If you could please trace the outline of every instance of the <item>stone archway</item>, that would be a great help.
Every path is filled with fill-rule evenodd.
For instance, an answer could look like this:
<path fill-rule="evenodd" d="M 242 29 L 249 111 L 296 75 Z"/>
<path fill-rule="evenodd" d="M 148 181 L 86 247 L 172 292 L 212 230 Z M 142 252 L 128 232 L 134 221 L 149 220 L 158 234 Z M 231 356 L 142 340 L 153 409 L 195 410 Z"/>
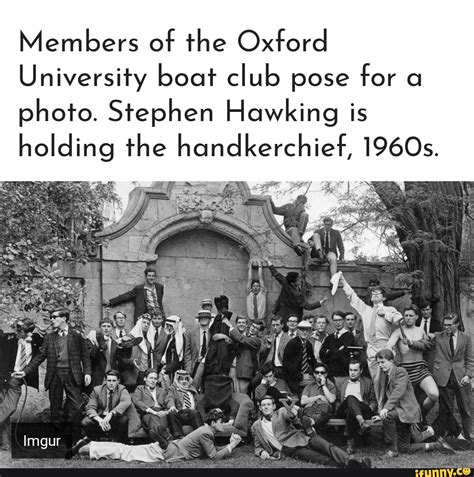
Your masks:
<path fill-rule="evenodd" d="M 159 243 L 155 253 L 158 257 L 157 266 L 165 286 L 167 314 L 176 314 L 181 317 L 187 329 L 195 328 L 195 316 L 200 307 L 202 298 L 209 298 L 213 300 L 216 295 L 224 294 L 229 297 L 231 310 L 236 314 L 245 314 L 245 303 L 247 272 L 249 253 L 243 246 L 229 237 L 213 230 L 203 229 L 181 231 Z"/>

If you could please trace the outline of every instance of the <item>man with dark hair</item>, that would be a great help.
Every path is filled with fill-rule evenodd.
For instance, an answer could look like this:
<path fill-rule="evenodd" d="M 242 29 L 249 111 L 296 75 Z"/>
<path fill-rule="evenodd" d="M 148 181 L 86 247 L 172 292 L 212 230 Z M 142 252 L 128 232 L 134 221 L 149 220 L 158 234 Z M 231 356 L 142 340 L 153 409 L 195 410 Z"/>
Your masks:
<path fill-rule="evenodd" d="M 288 397 L 298 399 L 297 396 L 292 393 L 284 379 L 277 377 L 271 363 L 265 363 L 261 368 L 260 372 L 262 377 L 260 384 L 256 387 L 254 395 L 255 401 L 259 402 L 264 396 L 268 395 L 272 396 L 277 404 L 277 408 L 282 406 L 279 400 Z"/>
<path fill-rule="evenodd" d="M 474 371 L 474 358 L 471 339 L 470 335 L 459 330 L 459 317 L 453 313 L 445 316 L 443 322 L 444 331 L 437 334 L 435 339 L 436 351 L 434 366 L 434 378 L 438 386 L 440 394 L 439 407 L 440 416 L 452 415 L 449 409 L 453 407 L 455 396 L 461 418 L 464 437 L 460 435 L 469 441 L 471 440 L 471 417 L 470 413 L 471 397 L 471 381 Z"/>
<path fill-rule="evenodd" d="M 427 336 L 432 335 L 439 332 L 443 331 L 443 327 L 441 322 L 432 316 L 432 307 L 429 301 L 425 299 L 420 301 L 419 306 L 421 314 L 417 320 L 416 326 L 421 327 Z M 434 361 L 436 353 L 435 349 L 436 348 L 432 347 L 423 351 L 423 357 L 427 363 L 429 371 L 433 374 Z"/>
<path fill-rule="evenodd" d="M 266 290 L 263 278 L 262 264 L 260 259 L 255 259 L 253 260 L 249 260 L 248 271 L 247 290 L 247 297 L 246 301 L 248 318 L 252 321 L 264 321 L 267 327 L 266 318 Z M 252 279 L 252 265 L 256 263 L 258 266 L 258 279 Z"/>
<path fill-rule="evenodd" d="M 145 276 L 145 283 L 137 286 L 131 290 L 108 300 L 104 300 L 103 305 L 107 307 L 114 307 L 125 302 L 134 301 L 135 306 L 134 313 L 134 324 L 140 316 L 146 313 L 152 314 L 156 310 L 165 316 L 162 300 L 163 300 L 164 288 L 161 283 L 156 282 L 156 270 L 150 267 L 147 267 L 144 272 Z"/>
<path fill-rule="evenodd" d="M 274 204 L 272 199 L 270 200 L 273 213 L 284 217 L 283 222 L 286 231 L 292 240 L 293 248 L 298 255 L 303 255 L 307 249 L 307 245 L 302 240 L 302 236 L 304 235 L 308 222 L 309 217 L 305 210 L 305 205 L 307 201 L 307 197 L 304 195 L 298 195 L 294 202 L 278 207 Z"/>
<path fill-rule="evenodd" d="M 383 421 L 385 440 L 389 448 L 384 457 L 390 458 L 397 457 L 399 452 L 407 453 L 424 452 L 436 450 L 446 452 L 451 454 L 455 453 L 454 449 L 440 436 L 436 442 L 424 443 L 411 443 L 411 425 L 421 422 L 421 412 L 407 372 L 404 368 L 395 366 L 393 352 L 387 348 L 377 351 L 375 358 L 382 371 L 381 379 L 377 382 L 379 396 L 382 396 L 379 407 L 380 411 L 380 417 Z"/>
<path fill-rule="evenodd" d="M 128 418 L 125 414 L 129 407 L 132 403 L 130 395 L 123 385 L 119 384 L 120 380 L 118 371 L 114 370 L 109 370 L 106 374 L 106 379 L 104 384 L 95 387 L 90 396 L 89 401 L 86 406 L 86 416 L 82 421 L 83 432 L 86 436 L 85 441 L 98 440 L 104 436 L 109 440 L 117 440 L 124 443 L 128 442 Z"/>
<path fill-rule="evenodd" d="M 25 318 L 14 325 L 16 332 L 4 334 L 0 329 L 0 442 L 2 442 L 2 450 L 10 450 L 10 421 L 9 417 L 16 411 L 21 394 L 22 379 L 11 377 L 11 374 L 22 369 L 38 352 L 43 342 L 43 338 L 39 333 L 35 332 L 35 325 L 31 319 Z M 34 388 L 39 389 L 39 385 L 38 370 L 36 369 L 25 377 L 26 385 Z"/>
<path fill-rule="evenodd" d="M 81 408 L 83 401 L 81 390 L 82 385 L 88 386 L 91 382 L 91 364 L 86 342 L 82 335 L 69 326 L 69 311 L 65 309 L 58 309 L 51 312 L 53 332 L 46 335 L 40 349 L 27 366 L 21 371 L 14 373 L 15 377 L 21 378 L 33 372 L 46 359 L 47 366 L 44 384 L 49 393 L 51 416 L 51 421 L 56 427 L 61 428 L 65 422 L 71 422 L 73 440 L 79 439 L 80 433 Z M 66 407 L 69 419 L 65 419 L 63 407 L 63 393 L 66 397 Z"/>
<path fill-rule="evenodd" d="M 320 301 L 316 301 L 312 303 L 307 301 L 301 289 L 301 279 L 299 273 L 295 272 L 289 272 L 284 276 L 278 272 L 269 258 L 264 259 L 268 265 L 273 276 L 281 285 L 281 291 L 276 303 L 276 308 L 273 310 L 275 315 L 279 315 L 282 319 L 285 330 L 286 328 L 286 323 L 289 316 L 295 316 L 301 321 L 303 314 L 303 310 L 310 310 L 318 308 L 324 305 L 326 298 Z"/>
<path fill-rule="evenodd" d="M 336 414 L 346 419 L 345 435 L 347 436 L 347 454 L 353 454 L 355 445 L 355 436 L 358 434 L 366 435 L 370 429 L 365 420 L 370 419 L 377 410 L 377 403 L 373 386 L 371 380 L 361 375 L 362 367 L 360 362 L 352 360 L 349 364 L 349 376 L 340 382 L 337 388 L 337 397 Z"/>
<path fill-rule="evenodd" d="M 281 317 L 277 316 L 273 316 L 271 322 L 271 326 L 272 334 L 263 338 L 260 353 L 261 360 L 268 364 L 272 364 L 276 377 L 281 379 L 283 376 L 283 356 L 284 350 L 290 338 L 289 338 L 288 334 L 283 331 L 283 325 Z"/>
<path fill-rule="evenodd" d="M 314 249 L 315 247 L 317 257 L 321 259 L 325 259 L 329 262 L 330 270 L 330 275 L 332 278 L 337 271 L 337 259 L 344 260 L 344 255 L 345 251 L 340 231 L 332 228 L 333 222 L 332 218 L 328 217 L 323 217 L 323 227 L 315 231 L 313 235 Z"/>
<path fill-rule="evenodd" d="M 350 352 L 348 347 L 355 346 L 354 337 L 344 326 L 345 313 L 341 311 L 334 311 L 331 317 L 335 330 L 332 334 L 327 337 L 321 347 L 320 352 L 320 358 L 327 366 L 330 377 L 334 378 L 336 385 L 339 386 L 339 382 L 347 376 L 347 371 L 350 358 Z"/>
<path fill-rule="evenodd" d="M 114 324 L 114 329 L 112 335 L 113 339 L 117 342 L 120 342 L 122 338 L 128 334 L 129 332 L 126 327 L 126 321 L 127 317 L 126 314 L 118 310 L 113 316 Z"/>
<path fill-rule="evenodd" d="M 145 384 L 137 387 L 131 397 L 133 403 L 140 415 L 142 426 L 146 430 L 153 441 L 159 443 L 162 449 L 166 449 L 168 442 L 172 440 L 173 436 L 171 436 L 167 426 L 168 409 L 175 405 L 165 388 L 157 387 L 158 379 L 158 370 L 151 368 L 146 371 L 144 376 L 145 380 Z"/>
<path fill-rule="evenodd" d="M 433 378 L 428 369 L 427 363 L 423 359 L 423 350 L 427 349 L 430 345 L 428 337 L 421 327 L 414 326 L 419 313 L 416 305 L 412 305 L 404 309 L 404 319 L 399 328 L 394 330 L 387 344 L 387 349 L 396 349 L 401 357 L 401 361 L 400 366 L 407 370 L 410 380 L 415 390 L 418 387 L 427 395 L 422 404 L 422 410 L 423 418 L 425 418 L 431 408 L 437 403 L 439 395 L 438 388 Z"/>
<path fill-rule="evenodd" d="M 321 361 L 320 352 L 322 346 L 325 340 L 329 335 L 326 330 L 329 321 L 325 315 L 317 315 L 315 319 L 315 327 L 314 325 L 315 330 L 311 336 L 314 340 L 313 345 L 313 349 L 315 357 L 317 361 Z"/>
<path fill-rule="evenodd" d="M 260 401 L 259 408 L 263 416 L 252 424 L 252 433 L 254 440 L 255 454 L 263 460 L 279 459 L 281 454 L 299 460 L 321 464 L 326 463 L 327 459 L 322 456 L 327 456 L 340 466 L 351 468 L 371 468 L 371 461 L 368 457 L 360 461 L 353 459 L 341 449 L 327 441 L 315 433 L 309 437 L 303 430 L 295 428 L 295 424 L 300 424 L 296 408 L 292 406 L 276 409 L 275 400 L 270 396 L 264 396 Z"/>
<path fill-rule="evenodd" d="M 220 460 L 231 456 L 234 448 L 241 442 L 241 437 L 237 434 L 231 435 L 229 444 L 221 448 L 215 448 L 215 433 L 224 431 L 223 414 L 220 409 L 211 409 L 205 417 L 205 424 L 189 434 L 182 439 L 171 442 L 164 452 L 157 443 L 137 446 L 130 446 L 119 443 L 93 442 L 77 450 L 82 455 L 88 455 L 90 459 L 110 459 L 127 461 L 154 462 L 163 460 L 170 463 L 186 460 L 191 460 L 207 456 L 212 460 Z"/>

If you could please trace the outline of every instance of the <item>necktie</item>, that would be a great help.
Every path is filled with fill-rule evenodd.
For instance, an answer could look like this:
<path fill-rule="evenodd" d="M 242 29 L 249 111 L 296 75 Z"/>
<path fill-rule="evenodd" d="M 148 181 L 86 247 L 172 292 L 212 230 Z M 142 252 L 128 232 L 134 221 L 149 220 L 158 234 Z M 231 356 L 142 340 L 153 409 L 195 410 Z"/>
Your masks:
<path fill-rule="evenodd" d="M 201 350 L 201 356 L 203 359 L 206 354 L 207 346 L 207 336 L 206 331 L 203 331 L 202 343 Z"/>
<path fill-rule="evenodd" d="M 110 340 L 107 340 L 107 344 L 106 359 L 106 371 L 108 371 L 111 369 L 110 362 L 110 350 L 111 344 Z"/>
<path fill-rule="evenodd" d="M 26 345 L 24 341 L 23 340 L 20 344 L 20 370 L 23 370 L 27 363 L 27 356 L 26 349 Z"/>
<path fill-rule="evenodd" d="M 428 334 L 428 319 L 425 319 L 424 322 L 424 330 L 425 334 Z"/>
<path fill-rule="evenodd" d="M 124 332 L 125 331 L 121 330 L 120 331 L 119 337 L 122 338 L 123 338 L 124 334 Z"/>
<path fill-rule="evenodd" d="M 156 348 L 159 336 L 159 330 L 160 330 L 159 328 L 155 328 L 154 341 L 154 349 Z"/>
<path fill-rule="evenodd" d="M 253 300 L 254 318 L 257 319 L 258 319 L 258 311 L 257 296 L 255 293 L 253 296 Z"/>
<path fill-rule="evenodd" d="M 375 326 L 377 314 L 377 307 L 374 307 L 373 310 L 370 323 L 369 330 L 369 336 L 371 340 L 375 340 L 376 331 Z"/>
<path fill-rule="evenodd" d="M 454 356 L 455 349 L 454 348 L 454 334 L 451 333 L 450 335 L 449 342 L 450 347 L 451 355 Z"/>
<path fill-rule="evenodd" d="M 277 335 L 274 336 L 273 345 L 273 361 L 273 365 L 275 365 L 275 362 L 278 350 L 277 349 Z"/>
<path fill-rule="evenodd" d="M 336 330 L 335 335 L 335 336 L 336 341 L 339 337 L 339 334 Z"/>
<path fill-rule="evenodd" d="M 325 236 L 324 251 L 326 255 L 329 251 L 329 233 L 330 232 L 326 231 Z"/>
<path fill-rule="evenodd" d="M 111 412 L 113 408 L 113 404 L 112 399 L 113 394 L 110 390 L 108 393 L 108 408 L 106 413 L 110 413 Z"/>
<path fill-rule="evenodd" d="M 309 369 L 308 360 L 306 345 L 306 340 L 305 342 L 304 340 L 303 345 L 302 362 L 301 369 L 303 373 L 304 374 L 308 373 L 308 367 Z"/>
<path fill-rule="evenodd" d="M 183 391 L 183 398 L 184 408 L 187 409 L 191 409 L 192 407 L 192 405 L 191 400 L 189 396 L 188 391 Z"/>

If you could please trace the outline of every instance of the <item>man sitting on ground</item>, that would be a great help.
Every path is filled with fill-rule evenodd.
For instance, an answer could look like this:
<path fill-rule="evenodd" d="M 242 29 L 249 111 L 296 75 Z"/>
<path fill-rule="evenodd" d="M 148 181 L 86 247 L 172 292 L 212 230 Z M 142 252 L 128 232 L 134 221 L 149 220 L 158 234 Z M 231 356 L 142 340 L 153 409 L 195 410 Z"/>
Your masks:
<path fill-rule="evenodd" d="M 294 427 L 298 420 L 297 416 L 298 412 L 294 406 L 283 407 L 277 410 L 274 399 L 270 396 L 265 396 L 261 399 L 259 407 L 262 417 L 253 424 L 252 429 L 256 455 L 264 460 L 280 458 L 281 454 L 295 459 L 322 464 L 327 462 L 324 456 L 328 456 L 340 466 L 351 468 L 371 468 L 371 462 L 369 458 L 364 458 L 361 462 L 351 458 L 341 449 L 314 433 L 310 438 L 303 430 Z"/>

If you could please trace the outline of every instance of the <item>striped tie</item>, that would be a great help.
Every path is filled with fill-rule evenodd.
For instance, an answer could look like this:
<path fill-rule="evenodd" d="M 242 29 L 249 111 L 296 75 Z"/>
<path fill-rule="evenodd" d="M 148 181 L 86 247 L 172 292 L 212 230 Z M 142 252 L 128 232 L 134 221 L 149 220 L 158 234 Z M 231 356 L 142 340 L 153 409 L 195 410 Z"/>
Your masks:
<path fill-rule="evenodd" d="M 27 359 L 26 346 L 25 342 L 22 341 L 20 344 L 20 370 L 22 370 L 26 367 L 27 363 Z"/>
<path fill-rule="evenodd" d="M 309 369 L 308 360 L 306 345 L 306 340 L 305 342 L 304 340 L 303 345 L 302 362 L 301 369 L 303 373 L 304 374 L 308 373 L 308 367 Z"/>
<path fill-rule="evenodd" d="M 184 408 L 187 409 L 191 409 L 192 407 L 192 405 L 191 400 L 187 391 L 183 391 L 183 396 Z"/>

